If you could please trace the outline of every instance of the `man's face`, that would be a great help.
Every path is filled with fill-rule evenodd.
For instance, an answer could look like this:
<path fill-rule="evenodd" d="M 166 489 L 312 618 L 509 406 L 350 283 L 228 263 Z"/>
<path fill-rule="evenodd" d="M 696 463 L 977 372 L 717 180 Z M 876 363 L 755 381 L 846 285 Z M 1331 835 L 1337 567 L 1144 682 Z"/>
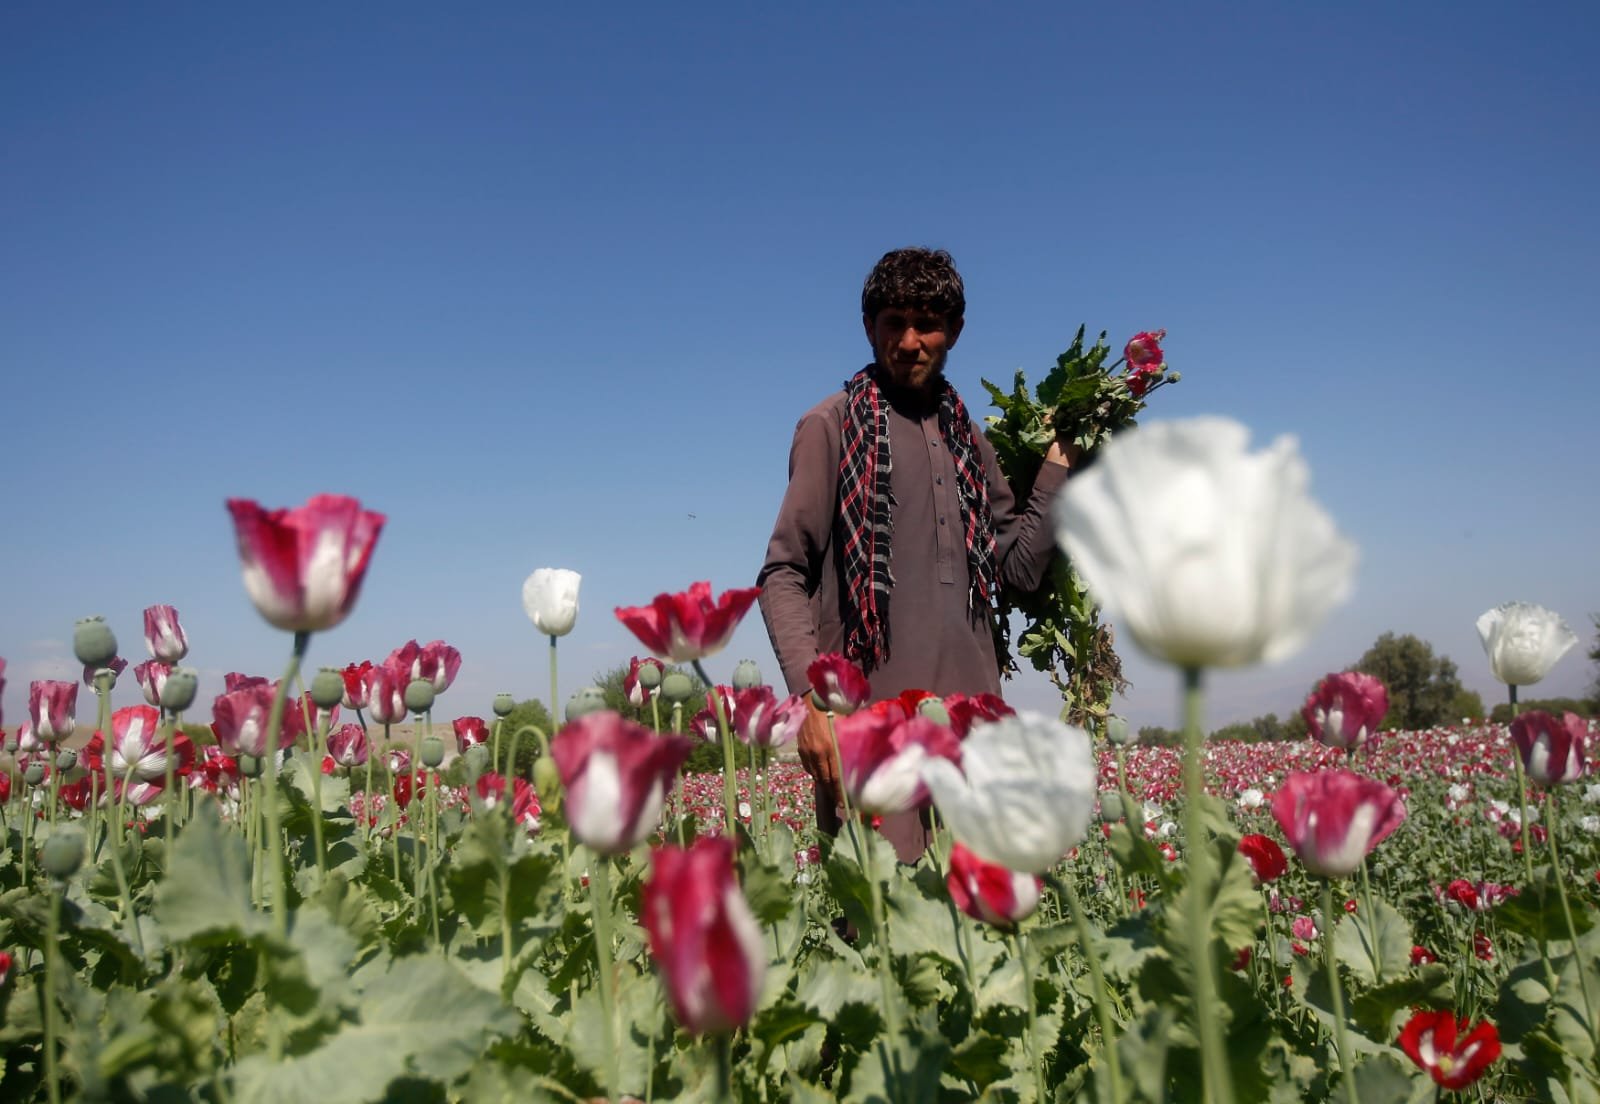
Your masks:
<path fill-rule="evenodd" d="M 962 320 L 950 321 L 940 314 L 921 308 L 890 307 L 879 311 L 876 317 L 863 320 L 867 335 L 873 348 L 877 365 L 885 371 L 891 381 L 899 386 L 926 390 L 942 372 L 948 350 L 954 347 L 963 325 Z"/>

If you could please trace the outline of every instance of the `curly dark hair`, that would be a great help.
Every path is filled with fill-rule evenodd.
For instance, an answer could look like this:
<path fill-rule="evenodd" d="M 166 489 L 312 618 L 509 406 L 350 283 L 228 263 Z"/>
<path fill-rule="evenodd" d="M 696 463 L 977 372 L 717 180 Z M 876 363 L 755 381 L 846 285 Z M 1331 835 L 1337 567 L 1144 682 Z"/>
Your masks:
<path fill-rule="evenodd" d="M 951 324 L 964 319 L 965 302 L 963 282 L 948 251 L 912 247 L 890 251 L 879 260 L 865 281 L 862 293 L 862 310 L 865 318 L 872 321 L 882 309 L 891 307 L 924 309 L 939 313 Z"/>

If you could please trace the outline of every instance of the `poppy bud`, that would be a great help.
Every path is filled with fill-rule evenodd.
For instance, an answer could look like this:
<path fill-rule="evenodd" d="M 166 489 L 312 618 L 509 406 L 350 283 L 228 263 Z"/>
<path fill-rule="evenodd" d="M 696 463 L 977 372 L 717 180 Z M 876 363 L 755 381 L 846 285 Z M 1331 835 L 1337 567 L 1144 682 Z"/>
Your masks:
<path fill-rule="evenodd" d="M 432 683 L 424 679 L 413 679 L 406 687 L 404 694 L 404 703 L 407 709 L 416 715 L 430 710 L 435 698 L 435 690 Z"/>
<path fill-rule="evenodd" d="M 24 782 L 30 786 L 38 786 L 45 780 L 46 772 L 45 764 L 36 760 L 30 763 L 23 774 Z"/>
<path fill-rule="evenodd" d="M 763 680 L 758 665 L 752 660 L 746 659 L 740 661 L 736 666 L 732 675 L 732 685 L 735 690 L 743 690 L 750 689 L 763 685 Z"/>
<path fill-rule="evenodd" d="M 1117 715 L 1109 715 L 1105 721 L 1105 733 L 1108 740 L 1114 745 L 1123 746 L 1133 743 L 1133 735 L 1126 719 Z"/>
<path fill-rule="evenodd" d="M 319 709 L 330 710 L 343 702 L 345 687 L 342 670 L 330 667 L 322 667 L 313 679 L 309 689 L 311 699 Z"/>
<path fill-rule="evenodd" d="M 676 704 L 684 702 L 693 696 L 693 683 L 688 676 L 680 672 L 674 672 L 661 679 L 661 694 L 668 702 Z M 641 682 L 643 682 L 643 674 L 644 668 L 641 668 Z"/>
<path fill-rule="evenodd" d="M 559 802 L 561 786 L 559 770 L 551 758 L 545 755 L 535 761 L 533 770 L 535 789 L 542 805 L 546 808 L 554 808 Z"/>
<path fill-rule="evenodd" d="M 198 684 L 197 670 L 189 667 L 178 667 L 171 672 L 163 686 L 160 697 L 160 705 L 170 712 L 177 713 L 188 709 L 192 704 L 196 696 Z"/>
<path fill-rule="evenodd" d="M 77 764 L 78 758 L 75 750 L 68 748 L 61 748 L 55 756 L 55 768 L 62 773 L 72 770 Z"/>
<path fill-rule="evenodd" d="M 662 685 L 663 673 L 660 667 L 652 662 L 640 664 L 637 678 L 640 685 L 647 690 L 654 690 Z"/>
<path fill-rule="evenodd" d="M 498 693 L 493 700 L 492 711 L 498 717 L 505 717 L 515 710 L 516 703 L 512 695 L 508 693 Z"/>
<path fill-rule="evenodd" d="M 1172 383 L 1178 383 L 1181 379 L 1181 373 L 1177 371 L 1169 371 L 1166 375 L 1167 382 Z"/>
<path fill-rule="evenodd" d="M 58 880 L 65 880 L 77 872 L 81 865 L 85 854 L 85 843 L 83 833 L 75 827 L 58 828 L 45 842 L 40 853 L 40 866 L 52 877 Z"/>
<path fill-rule="evenodd" d="M 949 713 L 943 702 L 938 697 L 927 697 L 917 703 L 917 710 L 919 714 L 942 726 L 949 726 L 951 722 Z"/>
<path fill-rule="evenodd" d="M 579 689 L 568 701 L 565 708 L 565 720 L 569 723 L 581 717 L 607 708 L 603 691 L 597 687 L 590 686 Z"/>
<path fill-rule="evenodd" d="M 88 667 L 102 667 L 117 655 L 117 644 L 114 634 L 102 616 L 95 616 L 76 621 L 73 637 L 74 652 L 79 662 Z"/>
<path fill-rule="evenodd" d="M 427 736 L 420 743 L 421 760 L 424 766 L 430 769 L 437 768 L 442 763 L 444 756 L 444 745 L 442 739 L 436 736 Z"/>
<path fill-rule="evenodd" d="M 242 754 L 237 757 L 237 761 L 240 775 L 246 778 L 259 778 L 263 772 L 264 766 L 263 760 L 259 757 L 247 754 Z"/>
<path fill-rule="evenodd" d="M 1099 794 L 1100 804 L 1100 818 L 1102 822 L 1108 824 L 1116 822 L 1124 817 L 1124 810 L 1120 793 L 1113 791 L 1106 791 Z"/>

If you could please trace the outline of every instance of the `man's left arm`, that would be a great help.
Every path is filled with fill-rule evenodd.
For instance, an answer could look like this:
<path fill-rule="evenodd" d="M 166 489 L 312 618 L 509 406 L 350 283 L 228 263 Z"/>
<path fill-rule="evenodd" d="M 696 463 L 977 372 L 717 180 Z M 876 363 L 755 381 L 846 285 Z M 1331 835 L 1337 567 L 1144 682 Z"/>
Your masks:
<path fill-rule="evenodd" d="M 1024 592 L 1038 589 L 1045 579 L 1056 547 L 1051 519 L 1051 506 L 1070 473 L 1069 453 L 1058 443 L 1051 445 L 1026 503 L 1018 504 L 1000 468 L 993 448 L 981 431 L 977 435 L 979 449 L 983 462 L 996 529 L 997 558 L 1002 585 Z"/>

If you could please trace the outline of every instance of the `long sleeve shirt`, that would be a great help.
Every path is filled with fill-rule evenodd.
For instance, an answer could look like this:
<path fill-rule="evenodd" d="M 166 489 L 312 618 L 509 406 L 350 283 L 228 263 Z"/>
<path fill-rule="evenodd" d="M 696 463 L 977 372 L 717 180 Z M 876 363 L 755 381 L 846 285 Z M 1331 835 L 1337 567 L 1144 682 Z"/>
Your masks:
<path fill-rule="evenodd" d="M 889 656 L 881 667 L 867 672 L 874 699 L 915 688 L 937 693 L 999 693 L 999 673 L 992 631 L 993 609 L 969 609 L 969 574 L 954 464 L 940 434 L 935 407 L 886 390 L 894 502 L 890 565 L 893 581 L 889 594 Z M 798 423 L 789 457 L 789 482 L 758 579 L 763 617 L 790 693 L 807 689 L 807 668 L 819 654 L 843 651 L 841 604 L 843 581 L 837 557 L 839 461 L 846 398 L 842 390 L 817 403 Z M 999 584 L 1027 591 L 1043 583 L 1055 545 L 1049 517 L 1049 505 L 1069 474 L 1065 465 L 1044 464 L 1026 503 L 1019 509 L 987 439 L 978 431 L 977 440 L 995 524 Z"/>

